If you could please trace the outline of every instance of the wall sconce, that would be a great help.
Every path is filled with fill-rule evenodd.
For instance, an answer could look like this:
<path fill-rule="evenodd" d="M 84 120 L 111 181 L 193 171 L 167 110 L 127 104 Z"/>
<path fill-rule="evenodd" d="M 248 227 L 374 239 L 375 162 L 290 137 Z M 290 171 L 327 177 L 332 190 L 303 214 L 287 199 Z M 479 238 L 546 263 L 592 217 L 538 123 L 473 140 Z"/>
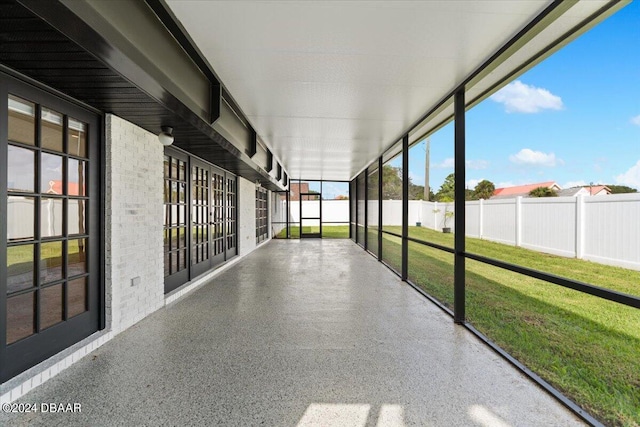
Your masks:
<path fill-rule="evenodd" d="M 174 137 L 172 133 L 173 132 L 173 128 L 169 126 L 162 126 L 161 129 L 162 129 L 161 133 L 158 134 L 158 139 L 163 146 L 171 146 L 174 141 Z"/>

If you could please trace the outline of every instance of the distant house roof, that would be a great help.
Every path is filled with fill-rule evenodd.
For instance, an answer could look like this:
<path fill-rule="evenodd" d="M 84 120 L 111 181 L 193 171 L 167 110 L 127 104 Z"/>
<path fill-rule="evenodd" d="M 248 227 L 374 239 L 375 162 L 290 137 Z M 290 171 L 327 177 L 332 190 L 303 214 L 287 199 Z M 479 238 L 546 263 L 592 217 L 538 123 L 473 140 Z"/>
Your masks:
<path fill-rule="evenodd" d="M 531 191 L 535 189 L 540 187 L 551 188 L 557 191 L 561 189 L 557 183 L 553 181 L 547 181 L 549 182 L 536 183 L 510 187 L 498 188 L 494 191 L 492 198 L 502 198 L 522 196 L 528 195 Z"/>
<path fill-rule="evenodd" d="M 557 192 L 558 196 L 565 197 L 574 197 L 582 194 L 586 196 L 590 195 L 594 196 L 599 195 L 604 195 L 611 194 L 611 190 L 607 186 L 603 185 L 594 185 L 590 186 L 574 187 L 566 189 L 563 189 Z"/>
<path fill-rule="evenodd" d="M 60 195 L 63 194 L 63 185 L 62 181 L 58 180 L 49 181 L 49 189 L 45 192 L 48 194 L 56 194 Z M 67 185 L 68 194 L 71 195 L 85 195 L 80 193 L 79 192 L 79 184 L 76 182 L 68 182 Z M 84 185 L 83 187 L 83 194 L 84 192 Z"/>
<path fill-rule="evenodd" d="M 579 195 L 580 194 L 588 195 L 589 193 L 588 189 L 586 189 L 582 187 L 571 187 L 573 188 L 564 189 L 557 191 L 557 195 L 560 197 L 574 197 Z"/>
<path fill-rule="evenodd" d="M 611 189 L 605 185 L 594 185 L 592 186 L 586 186 L 582 187 L 584 188 L 588 191 L 590 191 L 591 195 L 602 195 L 611 194 Z"/>

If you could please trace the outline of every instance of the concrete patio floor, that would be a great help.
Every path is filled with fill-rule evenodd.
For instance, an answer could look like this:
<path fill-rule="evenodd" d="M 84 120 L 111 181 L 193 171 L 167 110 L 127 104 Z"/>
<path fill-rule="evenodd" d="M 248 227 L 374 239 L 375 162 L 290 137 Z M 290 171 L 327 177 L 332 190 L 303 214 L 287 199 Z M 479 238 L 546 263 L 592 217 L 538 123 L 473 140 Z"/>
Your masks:
<path fill-rule="evenodd" d="M 81 403 L 81 413 L 60 413 L 0 414 L 0 425 L 87 425 L 362 426 L 554 426 L 582 425 L 581 421 L 462 327 L 349 240 L 316 240 L 288 241 L 276 240 L 268 243 L 184 298 L 138 323 L 41 386 L 19 399 L 18 403 Z"/>

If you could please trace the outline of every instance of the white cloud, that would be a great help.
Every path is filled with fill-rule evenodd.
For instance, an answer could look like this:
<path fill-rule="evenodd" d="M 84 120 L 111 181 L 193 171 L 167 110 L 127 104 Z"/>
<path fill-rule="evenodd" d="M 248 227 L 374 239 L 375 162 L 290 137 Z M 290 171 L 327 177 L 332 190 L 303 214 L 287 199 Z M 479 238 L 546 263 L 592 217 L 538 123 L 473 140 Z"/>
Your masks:
<path fill-rule="evenodd" d="M 432 168 L 441 169 L 453 169 L 455 166 L 455 159 L 453 158 L 447 158 L 440 163 L 432 164 L 431 166 Z"/>
<path fill-rule="evenodd" d="M 562 188 L 566 188 L 581 187 L 589 185 L 588 183 L 583 180 L 580 180 L 576 181 L 570 181 L 565 183 L 562 187 Z"/>
<path fill-rule="evenodd" d="M 608 165 L 609 161 L 606 157 L 599 157 L 594 160 L 594 163 L 593 168 L 596 172 L 600 172 Z"/>
<path fill-rule="evenodd" d="M 412 183 L 416 185 L 424 185 L 424 175 L 422 174 L 416 174 L 410 171 L 409 173 L 409 177 Z"/>
<path fill-rule="evenodd" d="M 495 183 L 495 188 L 502 188 L 513 187 L 518 185 L 522 185 L 524 184 L 520 183 L 517 184 L 511 181 L 507 181 L 505 182 L 501 182 Z"/>
<path fill-rule="evenodd" d="M 474 189 L 479 182 L 483 180 L 484 179 L 470 179 L 466 181 L 466 188 L 470 189 Z"/>
<path fill-rule="evenodd" d="M 631 123 L 635 125 L 640 126 L 640 115 L 638 115 L 636 116 L 631 118 L 630 121 Z"/>
<path fill-rule="evenodd" d="M 477 160 L 466 160 L 466 169 L 477 170 L 486 169 L 489 165 L 489 161 L 479 159 Z M 432 164 L 431 166 L 432 168 L 441 169 L 453 169 L 455 166 L 455 158 L 447 158 L 440 163 Z"/>
<path fill-rule="evenodd" d="M 564 106 L 561 98 L 542 88 L 539 88 L 525 84 L 517 80 L 507 85 L 490 97 L 493 101 L 504 104 L 506 112 L 510 113 L 514 112 L 525 113 L 536 113 L 546 109 L 555 110 L 561 110 Z"/>
<path fill-rule="evenodd" d="M 640 159 L 635 165 L 630 168 L 625 172 L 617 176 L 616 177 L 616 184 L 624 185 L 638 189 L 640 189 Z"/>
<path fill-rule="evenodd" d="M 467 169 L 476 170 L 486 169 L 488 167 L 489 163 L 488 161 L 478 159 L 480 160 L 467 160 L 466 163 L 466 167 Z"/>
<path fill-rule="evenodd" d="M 509 160 L 514 163 L 524 165 L 542 166 L 551 167 L 564 164 L 563 160 L 556 157 L 554 153 L 546 153 L 539 151 L 535 151 L 528 148 L 524 148 L 517 153 L 509 156 Z"/>

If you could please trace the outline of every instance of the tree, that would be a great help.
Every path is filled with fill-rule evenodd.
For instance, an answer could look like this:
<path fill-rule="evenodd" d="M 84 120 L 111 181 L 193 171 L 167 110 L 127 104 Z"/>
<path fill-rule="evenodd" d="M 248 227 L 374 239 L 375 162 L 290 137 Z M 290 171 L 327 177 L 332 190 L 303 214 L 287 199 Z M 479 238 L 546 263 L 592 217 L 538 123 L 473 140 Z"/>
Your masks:
<path fill-rule="evenodd" d="M 538 187 L 530 191 L 529 195 L 532 197 L 557 197 L 557 193 L 554 189 L 546 187 Z"/>
<path fill-rule="evenodd" d="M 375 173 L 369 174 L 367 181 L 367 197 L 371 200 L 378 200 L 379 196 L 379 174 L 377 170 Z"/>
<path fill-rule="evenodd" d="M 493 194 L 495 190 L 495 185 L 490 181 L 486 180 L 482 180 L 475 186 L 474 191 L 474 197 L 477 201 L 479 199 L 483 199 L 488 200 Z"/>
<path fill-rule="evenodd" d="M 443 183 L 438 191 L 435 196 L 436 201 L 443 201 L 443 199 L 448 198 L 452 200 L 455 198 L 455 174 L 451 172 L 445 179 Z"/>
<path fill-rule="evenodd" d="M 389 165 L 384 165 L 382 170 L 383 172 L 383 190 L 382 199 L 387 200 L 392 199 L 397 200 L 402 198 L 402 168 Z M 424 196 L 424 186 L 413 184 L 411 178 L 409 178 L 409 200 L 423 200 Z M 377 187 L 378 183 L 375 177 L 378 175 L 371 175 L 369 178 L 369 186 L 371 190 L 370 194 L 377 199 Z"/>
<path fill-rule="evenodd" d="M 384 165 L 382 169 L 383 189 L 382 200 L 402 200 L 402 168 L 389 165 Z"/>
<path fill-rule="evenodd" d="M 611 191 L 612 194 L 632 193 L 636 193 L 638 190 L 635 189 L 627 186 L 621 185 L 606 185 Z"/>
<path fill-rule="evenodd" d="M 412 183 L 410 178 L 409 187 L 409 200 L 424 200 L 424 186 L 422 185 L 417 185 Z"/>
<path fill-rule="evenodd" d="M 454 199 L 448 196 L 444 196 L 440 198 L 439 202 L 444 203 L 445 210 L 443 216 L 443 228 L 449 228 L 449 222 L 455 214 L 454 210 L 450 210 L 450 203 L 455 201 Z M 434 209 L 433 212 L 436 213 L 440 212 L 440 209 Z"/>

